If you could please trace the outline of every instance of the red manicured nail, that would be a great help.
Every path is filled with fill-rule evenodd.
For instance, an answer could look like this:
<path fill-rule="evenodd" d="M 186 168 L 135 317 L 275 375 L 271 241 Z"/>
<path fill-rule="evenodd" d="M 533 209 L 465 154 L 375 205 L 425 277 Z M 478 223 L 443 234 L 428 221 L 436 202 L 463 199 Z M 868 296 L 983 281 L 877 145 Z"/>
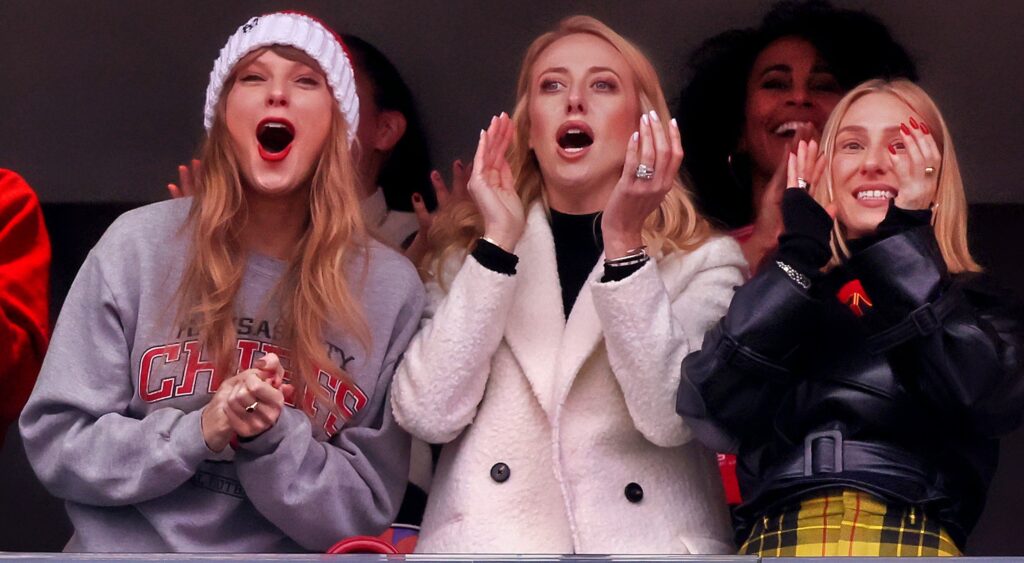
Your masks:
<path fill-rule="evenodd" d="M 422 198 L 419 193 L 414 193 L 412 197 L 414 201 L 418 203 L 422 202 Z"/>
<path fill-rule="evenodd" d="M 926 124 L 923 120 L 920 124 L 921 128 L 921 131 L 925 134 L 929 134 L 930 130 Z"/>
<path fill-rule="evenodd" d="M 901 131 L 905 134 L 908 135 L 910 134 L 910 130 L 905 124 L 901 123 L 900 126 Z"/>
<path fill-rule="evenodd" d="M 918 128 L 918 123 L 911 115 L 909 118 L 909 122 L 912 127 L 916 129 Z"/>
<path fill-rule="evenodd" d="M 894 155 L 897 154 L 896 147 L 895 149 L 894 145 L 890 144 L 887 148 L 888 148 L 889 152 Z"/>
<path fill-rule="evenodd" d="M 431 177 L 435 179 L 440 179 L 440 173 L 436 170 L 435 170 L 431 172 Z"/>

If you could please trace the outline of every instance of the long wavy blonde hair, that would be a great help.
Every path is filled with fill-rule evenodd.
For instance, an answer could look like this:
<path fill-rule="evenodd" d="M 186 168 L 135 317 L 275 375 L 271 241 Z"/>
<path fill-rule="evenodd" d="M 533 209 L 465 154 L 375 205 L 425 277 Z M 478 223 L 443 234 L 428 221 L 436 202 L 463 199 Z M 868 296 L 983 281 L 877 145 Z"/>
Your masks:
<path fill-rule="evenodd" d="M 353 297 L 345 267 L 357 256 L 367 259 L 365 229 L 356 192 L 355 170 L 347 141 L 347 124 L 336 104 L 331 104 L 331 130 L 310 178 L 308 190 L 309 205 L 306 227 L 272 296 L 279 305 L 283 331 L 282 345 L 291 349 L 290 366 L 298 398 L 307 389 L 332 409 L 338 410 L 317 380 L 320 369 L 350 384 L 352 379 L 329 358 L 323 335 L 327 325 L 339 327 L 352 334 L 367 349 L 371 338 L 362 307 Z M 249 215 L 245 188 L 240 177 L 238 163 L 225 120 L 226 100 L 236 77 L 232 72 L 217 105 L 214 123 L 199 153 L 202 163 L 185 229 L 190 229 L 191 244 L 178 295 L 177 326 L 190 324 L 199 329 L 200 338 L 220 374 L 234 373 L 237 365 L 235 317 L 237 298 L 247 263 L 247 253 L 240 240 Z M 320 69 L 316 62 L 298 49 L 276 46 L 268 48 L 278 55 Z M 234 66 L 236 71 L 268 49 L 258 49 Z"/>
<path fill-rule="evenodd" d="M 597 19 L 587 16 L 577 15 L 562 20 L 555 29 L 540 36 L 530 45 L 523 60 L 517 83 L 517 100 L 512 117 L 516 132 L 508 154 L 509 163 L 516 180 L 516 187 L 525 209 L 544 194 L 543 176 L 537 159 L 529 145 L 530 123 L 528 110 L 532 93 L 531 80 L 534 64 L 542 52 L 557 40 L 573 34 L 589 34 L 608 42 L 621 54 L 634 74 L 639 110 L 636 119 L 638 124 L 641 113 L 656 110 L 663 123 L 669 123 L 670 113 L 656 71 L 645 55 L 634 45 Z M 712 232 L 710 224 L 697 212 L 689 192 L 678 176 L 673 186 L 657 210 L 646 219 L 642 237 L 656 258 L 678 249 L 688 250 L 699 246 Z M 426 278 L 438 275 L 449 255 L 469 249 L 483 232 L 483 219 L 472 202 L 465 201 L 451 206 L 440 213 L 430 232 L 432 247 L 425 257 L 421 270 Z"/>
<path fill-rule="evenodd" d="M 832 160 L 834 155 L 837 135 L 842 121 L 852 104 L 864 96 L 873 93 L 882 93 L 894 96 L 923 118 L 932 129 L 934 138 L 942 156 L 932 218 L 936 240 L 948 270 L 953 273 L 982 270 L 970 254 L 967 239 L 967 203 L 962 180 L 950 132 L 936 104 L 926 92 L 914 83 L 903 79 L 891 80 L 875 79 L 863 83 L 846 94 L 835 107 L 824 128 L 821 145 L 827 162 L 822 181 L 812 189 L 812 194 L 823 206 L 833 202 Z M 832 235 L 833 265 L 850 256 L 844 226 L 835 219 Z"/>

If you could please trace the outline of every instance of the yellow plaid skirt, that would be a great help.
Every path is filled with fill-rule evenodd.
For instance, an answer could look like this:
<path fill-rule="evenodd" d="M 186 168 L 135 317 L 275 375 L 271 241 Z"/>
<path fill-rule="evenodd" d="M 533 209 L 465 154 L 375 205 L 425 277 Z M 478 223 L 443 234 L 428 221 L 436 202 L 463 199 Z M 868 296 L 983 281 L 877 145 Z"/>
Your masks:
<path fill-rule="evenodd" d="M 961 556 L 960 551 L 947 533 L 936 520 L 917 508 L 900 505 L 890 505 L 867 493 L 851 489 L 839 489 L 824 492 L 764 517 L 753 526 L 749 537 L 740 548 L 739 554 L 765 557 L 822 556 Z"/>

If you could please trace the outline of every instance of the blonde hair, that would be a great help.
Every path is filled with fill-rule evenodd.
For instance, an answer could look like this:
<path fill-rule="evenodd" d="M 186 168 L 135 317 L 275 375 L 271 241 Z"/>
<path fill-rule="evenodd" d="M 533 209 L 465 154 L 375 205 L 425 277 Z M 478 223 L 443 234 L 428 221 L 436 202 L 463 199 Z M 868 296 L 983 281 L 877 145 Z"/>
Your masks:
<path fill-rule="evenodd" d="M 950 132 L 936 104 L 926 92 L 914 83 L 903 79 L 889 80 L 875 79 L 863 83 L 846 94 L 836 106 L 824 127 L 821 146 L 827 161 L 822 181 L 812 188 L 812 194 L 823 206 L 833 201 L 832 163 L 838 131 L 842 121 L 850 107 L 858 100 L 868 94 L 882 93 L 894 96 L 923 118 L 931 129 L 942 158 L 938 173 L 938 184 L 934 201 L 932 221 L 935 237 L 948 270 L 953 273 L 982 270 L 970 254 L 967 242 L 967 203 L 962 180 Z M 835 219 L 832 235 L 833 266 L 850 255 L 843 226 Z"/>
<path fill-rule="evenodd" d="M 278 300 L 283 330 L 282 344 L 291 349 L 291 371 L 297 375 L 291 382 L 296 386 L 296 402 L 308 390 L 333 410 L 338 410 L 317 380 L 320 369 L 350 385 L 352 379 L 329 358 L 324 341 L 324 330 L 329 324 L 350 331 L 365 348 L 369 346 L 370 336 L 362 308 L 353 297 L 345 268 L 356 255 L 368 258 L 365 230 L 355 189 L 355 170 L 348 147 L 346 122 L 336 104 L 331 104 L 331 129 L 309 181 L 309 211 L 305 229 L 272 296 Z M 237 296 L 248 260 L 240 239 L 248 218 L 245 193 L 225 119 L 226 101 L 238 69 L 268 49 L 254 51 L 235 66 L 217 106 L 214 123 L 200 151 L 201 167 L 185 229 L 191 227 L 191 244 L 178 295 L 177 326 L 193 323 L 220 374 L 233 373 L 237 366 L 235 317 Z M 320 69 L 310 57 L 294 48 L 276 46 L 268 48 L 280 56 Z"/>
<path fill-rule="evenodd" d="M 640 112 L 656 111 L 666 124 L 670 115 L 656 71 L 645 55 L 634 45 L 597 19 L 579 15 L 563 19 L 554 30 L 539 36 L 529 47 L 523 60 L 517 83 L 517 100 L 512 117 L 516 133 L 508 153 L 509 163 L 516 181 L 516 187 L 526 210 L 539 198 L 543 198 L 543 180 L 536 156 L 529 147 L 530 123 L 528 110 L 531 96 L 531 72 L 540 54 L 557 40 L 573 34 L 589 34 L 606 41 L 622 55 L 634 74 Z M 657 210 L 646 219 L 643 230 L 643 238 L 656 257 L 678 249 L 688 250 L 699 246 L 712 232 L 711 226 L 697 211 L 688 190 L 677 176 L 672 187 Z M 445 261 L 452 253 L 469 248 L 483 232 L 482 218 L 473 203 L 468 201 L 454 205 L 440 213 L 430 232 L 431 248 L 424 260 L 422 271 L 426 277 L 439 274 Z"/>

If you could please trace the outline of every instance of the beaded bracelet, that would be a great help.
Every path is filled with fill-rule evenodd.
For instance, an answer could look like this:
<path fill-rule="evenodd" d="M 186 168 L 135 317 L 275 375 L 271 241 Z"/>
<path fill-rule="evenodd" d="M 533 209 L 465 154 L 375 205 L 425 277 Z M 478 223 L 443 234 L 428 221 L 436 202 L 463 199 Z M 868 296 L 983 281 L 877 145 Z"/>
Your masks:
<path fill-rule="evenodd" d="M 811 285 L 810 279 L 786 263 L 776 260 L 776 265 L 791 279 L 801 287 L 805 289 L 809 289 Z"/>

